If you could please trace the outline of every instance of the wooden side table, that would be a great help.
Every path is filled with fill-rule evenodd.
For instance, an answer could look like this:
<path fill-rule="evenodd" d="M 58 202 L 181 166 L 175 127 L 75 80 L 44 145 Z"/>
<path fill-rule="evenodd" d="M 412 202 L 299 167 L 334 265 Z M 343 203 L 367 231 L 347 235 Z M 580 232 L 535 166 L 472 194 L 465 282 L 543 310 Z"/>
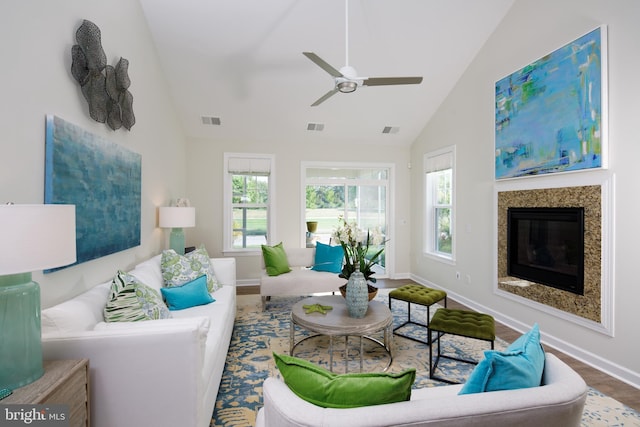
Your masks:
<path fill-rule="evenodd" d="M 69 405 L 70 426 L 75 427 L 83 426 L 88 427 L 90 423 L 89 376 L 89 359 L 80 360 L 53 360 L 44 362 L 44 376 L 30 384 L 13 391 L 13 394 L 2 400 L 0 404 L 64 404 Z"/>

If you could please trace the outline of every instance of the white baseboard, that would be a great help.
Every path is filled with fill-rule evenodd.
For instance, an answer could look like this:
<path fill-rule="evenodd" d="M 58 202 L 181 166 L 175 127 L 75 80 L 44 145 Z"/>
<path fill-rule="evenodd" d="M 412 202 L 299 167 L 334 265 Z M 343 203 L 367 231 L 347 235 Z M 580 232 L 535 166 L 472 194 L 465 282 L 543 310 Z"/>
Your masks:
<path fill-rule="evenodd" d="M 259 280 L 253 279 L 244 279 L 240 280 L 236 280 L 236 287 L 253 286 L 259 286 L 260 284 Z"/>
<path fill-rule="evenodd" d="M 541 340 L 544 345 L 551 347 L 568 355 L 586 364 L 636 388 L 640 388 L 640 374 L 632 371 L 615 363 L 567 342 L 545 332 L 541 332 Z M 412 275 L 411 279 L 416 282 L 429 287 L 446 291 L 451 298 L 464 305 L 476 311 L 492 315 L 495 320 L 519 332 L 523 333 L 530 329 L 532 325 L 525 324 L 511 317 L 502 314 L 468 299 L 461 295 L 449 291 L 423 278 Z"/>

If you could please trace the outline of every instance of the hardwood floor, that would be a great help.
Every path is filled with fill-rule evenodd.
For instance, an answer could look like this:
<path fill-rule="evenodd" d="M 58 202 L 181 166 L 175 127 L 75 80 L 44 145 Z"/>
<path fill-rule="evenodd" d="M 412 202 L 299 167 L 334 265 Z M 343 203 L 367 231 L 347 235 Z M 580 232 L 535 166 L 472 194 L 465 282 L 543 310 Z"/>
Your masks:
<path fill-rule="evenodd" d="M 561 359 L 579 373 L 588 385 L 638 411 L 640 411 L 640 390 L 614 378 L 561 352 L 554 349 L 545 348 L 545 350 L 557 355 Z M 512 342 L 520 336 L 520 333 L 496 321 L 496 335 L 507 342 Z M 408 280 L 401 280 L 379 279 L 376 285 L 381 288 L 393 288 L 407 284 Z M 259 294 L 259 286 L 242 286 L 237 288 L 237 295 L 254 294 Z M 468 309 L 467 307 L 449 298 L 447 307 L 452 308 Z"/>

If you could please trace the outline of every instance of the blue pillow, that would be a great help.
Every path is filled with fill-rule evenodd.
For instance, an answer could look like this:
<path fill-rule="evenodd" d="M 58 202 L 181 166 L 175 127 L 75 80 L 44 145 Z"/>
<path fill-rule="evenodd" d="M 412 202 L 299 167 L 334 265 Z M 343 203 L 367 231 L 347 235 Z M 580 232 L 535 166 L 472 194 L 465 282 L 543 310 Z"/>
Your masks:
<path fill-rule="evenodd" d="M 208 304 L 215 301 L 209 293 L 207 286 L 207 275 L 203 275 L 181 286 L 173 287 L 165 287 L 161 288 L 162 295 L 168 306 L 169 310 L 180 310 L 200 305 Z"/>
<path fill-rule="evenodd" d="M 485 357 L 471 373 L 468 380 L 458 394 L 467 394 L 491 391 L 506 390 L 541 386 L 542 374 L 544 369 L 545 357 L 544 351 L 540 343 L 539 327 L 536 322 L 531 330 L 520 337 L 515 341 L 503 352 L 490 350 L 484 352 Z"/>
<path fill-rule="evenodd" d="M 335 273 L 339 273 L 342 271 L 342 267 L 344 256 L 342 246 L 333 246 L 317 242 L 316 247 L 314 264 L 311 270 L 320 271 L 325 271 Z"/>

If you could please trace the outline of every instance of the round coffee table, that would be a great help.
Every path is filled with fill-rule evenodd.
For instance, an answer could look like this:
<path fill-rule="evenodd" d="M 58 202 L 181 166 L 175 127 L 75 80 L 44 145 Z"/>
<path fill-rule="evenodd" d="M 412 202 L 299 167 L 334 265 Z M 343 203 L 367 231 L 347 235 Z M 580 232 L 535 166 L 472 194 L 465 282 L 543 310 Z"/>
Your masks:
<path fill-rule="evenodd" d="M 321 335 L 329 336 L 329 344 L 330 370 L 333 371 L 333 337 L 345 336 L 345 372 L 348 371 L 349 354 L 348 349 L 348 336 L 360 337 L 360 371 L 363 371 L 363 338 L 371 341 L 381 346 L 389 356 L 389 361 L 384 370 L 388 369 L 392 362 L 392 345 L 393 335 L 391 330 L 393 318 L 391 312 L 387 306 L 377 301 L 370 301 L 366 315 L 362 318 L 353 318 L 349 316 L 344 297 L 337 295 L 315 296 L 304 299 L 294 305 L 291 312 L 290 333 L 290 355 L 293 356 L 296 346 L 306 340 Z M 303 306 L 317 304 L 328 306 L 334 307 L 324 314 L 318 312 L 306 313 Z M 295 325 L 315 333 L 296 342 L 295 337 Z M 367 336 L 383 330 L 384 336 L 383 341 Z"/>

